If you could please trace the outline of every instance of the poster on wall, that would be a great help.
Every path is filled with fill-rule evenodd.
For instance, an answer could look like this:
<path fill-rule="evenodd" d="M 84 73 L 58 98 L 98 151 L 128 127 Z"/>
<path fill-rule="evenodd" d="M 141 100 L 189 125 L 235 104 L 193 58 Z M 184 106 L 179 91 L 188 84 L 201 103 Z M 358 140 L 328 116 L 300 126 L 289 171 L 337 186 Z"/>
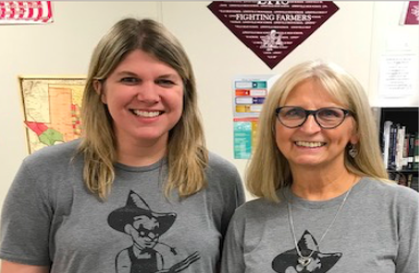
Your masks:
<path fill-rule="evenodd" d="M 391 53 L 381 55 L 379 75 L 379 97 L 382 99 L 408 98 L 412 96 L 417 92 L 418 82 L 417 78 L 418 72 L 418 55 L 411 53 Z"/>
<path fill-rule="evenodd" d="M 49 23 L 53 22 L 53 18 L 51 5 L 51 1 L 0 1 L 0 24 L 42 24 Z"/>
<path fill-rule="evenodd" d="M 401 24 L 404 25 L 418 25 L 419 23 L 419 1 L 409 1 L 405 3 L 406 7 L 407 8 L 403 9 L 401 19 Z"/>
<path fill-rule="evenodd" d="M 19 78 L 24 116 L 24 121 L 26 132 L 28 151 L 32 153 L 44 147 L 53 145 L 73 140 L 79 138 L 81 134 L 80 113 L 83 92 L 85 84 L 85 78 L 81 77 L 29 77 L 23 76 Z"/>
<path fill-rule="evenodd" d="M 267 65 L 272 69 L 327 21 L 339 8 L 331 1 L 215 1 L 207 6 L 215 16 L 239 39 L 263 61 Z"/>
<path fill-rule="evenodd" d="M 249 159 L 254 148 L 256 144 L 257 134 L 256 135 L 257 130 L 258 118 L 234 118 L 234 159 Z"/>
<path fill-rule="evenodd" d="M 269 89 L 280 75 L 248 75 L 246 76 L 237 76 L 233 81 L 233 96 L 234 148 L 234 159 L 249 159 L 257 141 L 257 131 L 258 119 L 264 102 L 268 94 Z"/>
<path fill-rule="evenodd" d="M 262 108 L 263 103 L 267 95 L 268 89 L 268 79 L 273 76 L 247 76 L 243 77 L 239 76 L 233 81 L 234 97 L 233 104 L 234 113 L 234 117 L 258 117 L 260 112 Z"/>

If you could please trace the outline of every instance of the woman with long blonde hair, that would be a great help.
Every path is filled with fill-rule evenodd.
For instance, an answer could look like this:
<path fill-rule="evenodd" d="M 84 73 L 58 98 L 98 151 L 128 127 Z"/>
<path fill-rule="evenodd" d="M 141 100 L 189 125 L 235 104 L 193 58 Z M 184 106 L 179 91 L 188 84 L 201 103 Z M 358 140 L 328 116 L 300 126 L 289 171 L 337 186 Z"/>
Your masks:
<path fill-rule="evenodd" d="M 63 273 L 96 272 L 100 273 L 159 272 L 218 272 L 223 239 L 233 211 L 244 201 L 242 185 L 236 168 L 224 159 L 207 151 L 197 105 L 197 94 L 194 74 L 190 62 L 179 41 L 161 24 L 149 19 L 140 20 L 128 18 L 117 22 L 100 41 L 93 53 L 83 99 L 82 116 L 84 135 L 82 139 L 43 149 L 25 159 L 8 194 L 2 214 L 0 256 L 2 260 L 2 273 Z"/>
<path fill-rule="evenodd" d="M 277 81 L 271 89 L 263 107 L 258 126 L 258 142 L 247 171 L 246 180 L 247 189 L 258 198 L 249 202 L 237 209 L 230 224 L 223 253 L 222 273 L 242 273 L 353 272 L 405 273 L 418 272 L 418 231 L 419 194 L 412 189 L 395 184 L 388 180 L 381 155 L 376 127 L 366 94 L 356 79 L 335 64 L 319 61 L 307 61 L 289 69 Z"/>

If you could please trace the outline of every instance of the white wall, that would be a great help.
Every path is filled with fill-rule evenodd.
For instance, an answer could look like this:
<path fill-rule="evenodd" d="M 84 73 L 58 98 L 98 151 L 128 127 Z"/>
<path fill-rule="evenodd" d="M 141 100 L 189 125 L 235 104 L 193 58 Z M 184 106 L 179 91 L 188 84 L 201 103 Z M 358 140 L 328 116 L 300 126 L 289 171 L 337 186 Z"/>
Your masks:
<path fill-rule="evenodd" d="M 374 10 L 374 16 L 370 58 L 371 58 L 370 67 L 370 77 L 369 92 L 371 105 L 376 106 L 400 107 L 407 106 L 419 107 L 419 91 L 418 70 L 419 38 L 418 25 L 400 25 L 401 15 L 405 9 L 409 1 L 398 1 L 396 2 L 376 2 Z M 392 55 L 396 56 L 401 54 L 415 55 L 416 75 L 413 91 L 410 95 L 399 97 L 392 97 L 384 96 L 379 84 L 384 78 L 380 70 L 380 66 L 385 64 L 382 57 L 386 55 Z"/>
<path fill-rule="evenodd" d="M 243 175 L 247 160 L 233 160 L 232 94 L 231 82 L 236 75 L 281 73 L 291 66 L 307 59 L 322 58 L 334 61 L 356 76 L 372 96 L 376 94 L 378 69 L 376 63 L 378 54 L 383 47 L 383 36 L 387 30 L 404 31 L 417 46 L 418 36 L 418 27 L 403 27 L 397 26 L 403 2 L 335 2 L 341 9 L 319 29 L 271 71 L 254 53 L 240 42 L 210 11 L 206 6 L 211 2 L 53 2 L 54 23 L 47 25 L 0 25 L 0 122 L 2 126 L 0 137 L 0 204 L 2 204 L 6 193 L 15 174 L 22 160 L 27 154 L 21 104 L 17 79 L 17 75 L 78 75 L 86 73 L 91 52 L 99 39 L 113 23 L 124 16 L 150 17 L 161 21 L 181 40 L 189 55 L 195 69 L 198 85 L 200 106 L 204 121 L 208 147 L 213 151 L 232 161 Z"/>

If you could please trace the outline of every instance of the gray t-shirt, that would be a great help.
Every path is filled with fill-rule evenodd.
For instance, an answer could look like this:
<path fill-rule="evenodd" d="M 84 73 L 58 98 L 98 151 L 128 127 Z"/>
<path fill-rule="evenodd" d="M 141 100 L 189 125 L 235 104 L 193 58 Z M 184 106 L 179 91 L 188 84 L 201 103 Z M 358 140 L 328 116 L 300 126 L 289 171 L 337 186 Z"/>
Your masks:
<path fill-rule="evenodd" d="M 346 194 L 327 201 L 308 201 L 296 196 L 287 188 L 277 192 L 283 201 L 276 203 L 262 199 L 252 200 L 237 209 L 230 224 L 224 245 L 221 273 L 278 273 L 313 272 L 317 273 L 348 272 L 418 273 L 418 232 L 419 194 L 411 189 L 401 186 L 390 184 L 367 178 L 363 178 L 354 186 L 334 223 L 322 241 L 318 242 L 332 221 Z M 296 267 L 298 256 L 290 226 L 286 200 L 291 200 L 296 242 L 305 257 L 314 250 L 311 263 L 304 269 Z"/>
<path fill-rule="evenodd" d="M 163 185 L 168 172 L 165 159 L 147 167 L 132 167 L 115 163 L 116 176 L 112 190 L 106 201 L 101 201 L 94 195 L 89 193 L 82 180 L 83 159 L 78 155 L 72 160 L 75 153 L 78 141 L 68 143 L 45 148 L 26 158 L 17 174 L 8 194 L 2 211 L 0 259 L 31 265 L 50 265 L 52 273 L 121 273 L 126 272 L 137 273 L 172 272 L 190 273 L 205 272 L 215 272 L 219 265 L 223 238 L 234 210 L 244 202 L 244 193 L 239 175 L 235 167 L 227 161 L 211 153 L 206 173 L 208 185 L 204 190 L 183 200 L 178 200 L 175 192 L 170 200 L 163 195 Z"/>

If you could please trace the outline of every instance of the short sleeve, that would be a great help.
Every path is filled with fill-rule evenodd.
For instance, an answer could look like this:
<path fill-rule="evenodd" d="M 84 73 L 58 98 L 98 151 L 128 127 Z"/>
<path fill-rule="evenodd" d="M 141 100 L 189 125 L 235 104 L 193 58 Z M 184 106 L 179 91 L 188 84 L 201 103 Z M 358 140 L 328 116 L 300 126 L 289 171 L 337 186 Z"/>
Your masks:
<path fill-rule="evenodd" d="M 0 237 L 0 258 L 9 261 L 23 264 L 44 266 L 52 264 L 49 257 L 49 235 L 52 210 L 49 204 L 45 184 L 37 181 L 36 172 L 31 172 L 29 163 L 26 159 L 18 171 L 6 197 L 2 210 Z"/>
<path fill-rule="evenodd" d="M 400 187 L 400 192 L 398 198 L 398 211 L 399 233 L 399 238 L 398 253 L 396 263 L 396 273 L 406 273 L 419 272 L 419 252 L 418 254 L 419 246 L 419 194 L 416 192 L 408 188 L 404 188 Z"/>
<path fill-rule="evenodd" d="M 237 169 L 234 169 L 233 176 L 233 181 L 229 181 L 234 186 L 230 188 L 230 194 L 225 197 L 226 207 L 225 205 L 222 221 L 221 233 L 224 236 L 227 230 L 227 228 L 235 210 L 245 202 L 245 196 L 242 181 L 238 172 Z"/>

